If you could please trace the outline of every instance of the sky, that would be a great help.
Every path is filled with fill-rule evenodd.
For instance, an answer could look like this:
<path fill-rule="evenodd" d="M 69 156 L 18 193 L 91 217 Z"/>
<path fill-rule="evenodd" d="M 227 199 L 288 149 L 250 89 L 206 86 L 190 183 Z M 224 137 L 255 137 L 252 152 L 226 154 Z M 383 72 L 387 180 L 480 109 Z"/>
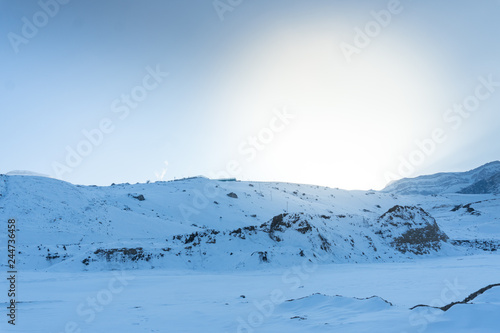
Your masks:
<path fill-rule="evenodd" d="M 168 180 L 200 175 L 215 178 L 302 183 L 349 189 L 380 189 L 395 179 L 447 171 L 466 171 L 499 158 L 500 125 L 500 45 L 496 38 L 500 31 L 500 1 L 447 1 L 233 0 L 146 0 L 56 0 L 24 1 L 0 0 L 0 174 L 15 170 L 28 170 L 77 184 L 109 185 L 114 183 Z"/>

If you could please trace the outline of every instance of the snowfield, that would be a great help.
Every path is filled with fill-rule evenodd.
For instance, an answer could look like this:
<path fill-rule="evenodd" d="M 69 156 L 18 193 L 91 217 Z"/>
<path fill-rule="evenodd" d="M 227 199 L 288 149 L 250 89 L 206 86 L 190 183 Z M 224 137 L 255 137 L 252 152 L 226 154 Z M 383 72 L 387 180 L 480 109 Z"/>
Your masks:
<path fill-rule="evenodd" d="M 79 332 L 147 332 L 497 332 L 500 324 L 500 288 L 494 288 L 465 305 L 456 305 L 446 312 L 430 308 L 409 309 L 417 304 L 442 305 L 461 300 L 482 287 L 497 282 L 500 275 L 500 262 L 497 255 L 486 254 L 473 256 L 427 259 L 404 263 L 326 264 L 307 264 L 278 269 L 237 272 L 206 272 L 178 270 L 136 270 L 93 272 L 25 272 L 20 274 L 19 323 L 14 329 L 8 327 L 4 320 L 0 323 L 2 332 Z"/>
<path fill-rule="evenodd" d="M 16 326 L 8 325 L 6 315 L 0 323 L 0 331 L 15 332 L 497 332 L 500 325 L 500 259 L 500 205 L 496 172 L 500 172 L 499 162 L 494 162 L 463 174 L 440 174 L 395 182 L 383 191 L 348 191 L 311 185 L 210 180 L 202 177 L 147 184 L 119 184 L 106 187 L 73 185 L 59 180 L 21 173 L 0 176 L 0 217 L 4 221 L 16 219 L 17 311 Z M 0 233 L 1 269 L 7 278 L 7 232 Z M 2 309 L 7 307 L 8 280 L 1 277 Z"/>

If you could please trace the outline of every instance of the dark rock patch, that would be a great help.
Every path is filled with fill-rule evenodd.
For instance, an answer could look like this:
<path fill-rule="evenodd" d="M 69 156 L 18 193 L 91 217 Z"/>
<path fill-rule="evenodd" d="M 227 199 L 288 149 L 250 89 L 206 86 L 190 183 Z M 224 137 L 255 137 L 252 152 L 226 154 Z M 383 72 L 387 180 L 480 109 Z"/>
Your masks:
<path fill-rule="evenodd" d="M 410 308 L 410 310 L 412 310 L 419 307 L 427 307 L 432 308 L 439 309 L 443 311 L 447 311 L 448 310 L 455 305 L 460 304 L 467 304 L 477 297 L 493 287 L 499 287 L 500 283 L 496 283 L 498 284 L 491 284 L 478 290 L 474 292 L 468 296 L 463 300 L 462 301 L 452 302 L 444 306 L 440 307 L 431 306 L 422 304 L 417 305 Z"/>
<path fill-rule="evenodd" d="M 129 196 L 140 201 L 144 201 L 145 199 L 145 197 L 141 194 L 129 194 Z"/>
<path fill-rule="evenodd" d="M 397 250 L 402 253 L 408 252 L 419 255 L 423 254 L 427 254 L 431 251 L 438 251 L 441 247 L 441 242 L 447 242 L 448 236 L 440 230 L 434 218 L 432 217 L 420 207 L 408 206 L 400 206 L 398 205 L 391 208 L 378 219 L 379 227 L 375 232 L 387 241 Z"/>

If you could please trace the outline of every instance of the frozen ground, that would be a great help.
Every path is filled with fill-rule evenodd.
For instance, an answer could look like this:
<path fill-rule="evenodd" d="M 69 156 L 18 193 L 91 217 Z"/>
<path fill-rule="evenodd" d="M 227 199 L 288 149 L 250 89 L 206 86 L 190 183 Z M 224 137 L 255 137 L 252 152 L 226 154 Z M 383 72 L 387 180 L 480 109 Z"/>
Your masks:
<path fill-rule="evenodd" d="M 427 308 L 408 309 L 418 304 L 431 304 L 437 306 L 464 299 L 471 293 L 487 285 L 498 282 L 500 274 L 500 256 L 493 254 L 427 259 L 404 263 L 330 264 L 317 265 L 310 263 L 284 269 L 262 270 L 247 272 L 203 273 L 194 271 L 166 270 L 137 270 L 102 272 L 83 272 L 75 273 L 26 271 L 19 274 L 18 325 L 13 329 L 2 319 L 1 332 L 197 332 L 497 332 L 500 325 L 500 287 L 492 288 L 466 305 L 456 305 L 446 312 Z M 2 291 L 6 287 L 2 279 Z"/>
<path fill-rule="evenodd" d="M 8 289 L 7 232 L 0 232 L 0 265 L 4 276 L 0 276 L 1 332 L 79 333 L 118 332 L 401 332 L 500 332 L 500 285 L 445 311 L 436 308 L 464 300 L 480 289 L 500 282 L 500 185 L 482 178 L 500 174 L 500 162 L 494 162 L 465 174 L 443 174 L 393 183 L 394 191 L 348 191 L 311 185 L 210 180 L 202 177 L 147 184 L 118 184 L 107 187 L 81 186 L 39 176 L 0 175 L 0 223 L 16 219 L 17 314 L 15 327 L 7 324 Z M 465 186 L 479 190 L 475 193 L 453 193 Z"/>

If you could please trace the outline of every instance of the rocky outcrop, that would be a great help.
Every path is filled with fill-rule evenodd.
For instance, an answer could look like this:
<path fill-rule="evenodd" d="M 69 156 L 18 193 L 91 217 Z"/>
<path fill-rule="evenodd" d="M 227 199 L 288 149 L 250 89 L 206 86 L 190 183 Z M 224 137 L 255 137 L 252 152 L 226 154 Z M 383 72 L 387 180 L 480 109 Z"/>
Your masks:
<path fill-rule="evenodd" d="M 400 206 L 398 205 L 391 208 L 378 219 L 378 229 L 375 233 L 379 235 L 388 242 L 393 247 L 401 253 L 426 254 L 441 249 L 441 243 L 447 241 L 448 237 L 445 233 L 441 231 L 434 218 L 421 208 L 413 206 Z"/>

